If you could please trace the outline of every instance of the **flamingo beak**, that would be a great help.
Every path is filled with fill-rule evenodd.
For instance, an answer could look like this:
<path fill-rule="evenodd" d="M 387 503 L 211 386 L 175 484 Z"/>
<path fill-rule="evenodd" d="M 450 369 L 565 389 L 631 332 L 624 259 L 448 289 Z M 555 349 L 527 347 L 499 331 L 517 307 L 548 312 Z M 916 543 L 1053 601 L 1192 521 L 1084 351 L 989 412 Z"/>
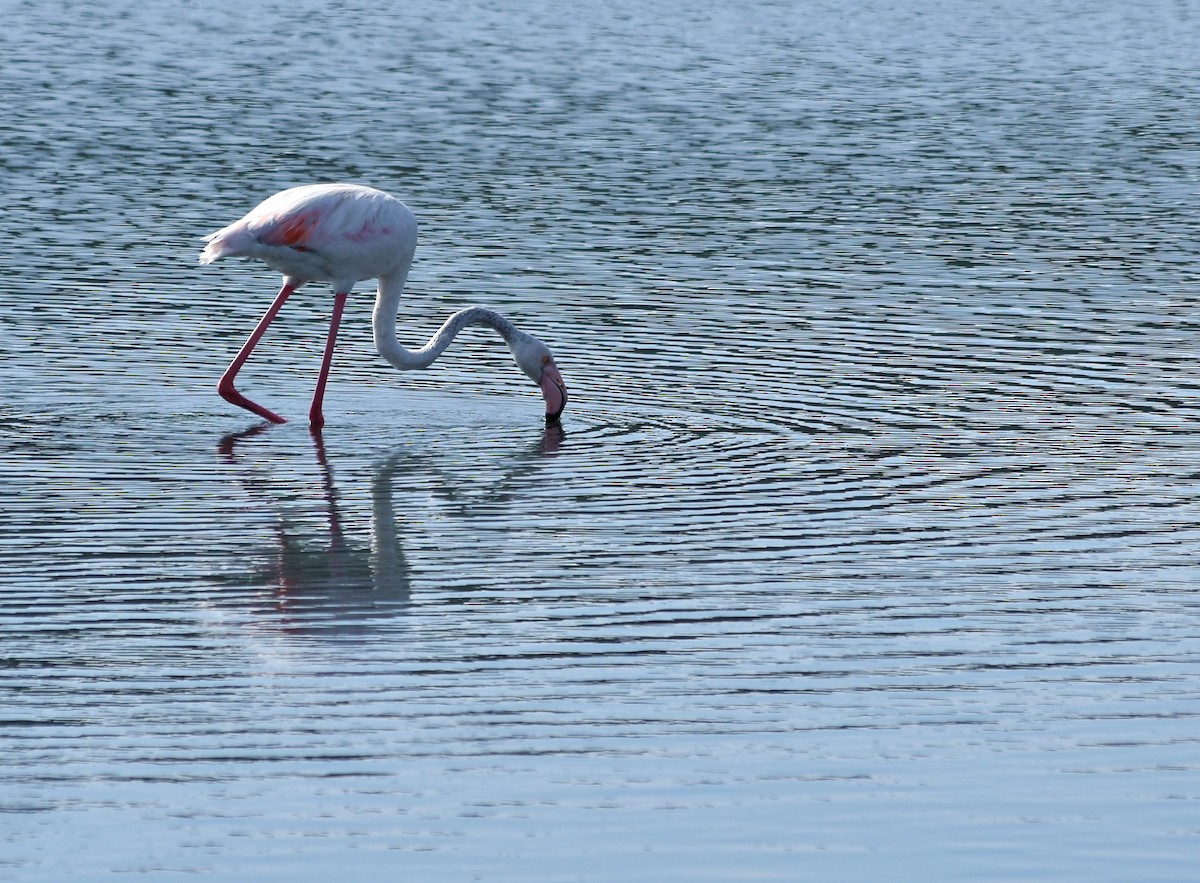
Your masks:
<path fill-rule="evenodd" d="M 567 401 L 567 393 L 564 381 L 557 368 L 551 363 L 543 367 L 541 380 L 539 384 L 546 404 L 546 412 L 545 419 L 547 424 L 552 424 L 558 422 Z"/>

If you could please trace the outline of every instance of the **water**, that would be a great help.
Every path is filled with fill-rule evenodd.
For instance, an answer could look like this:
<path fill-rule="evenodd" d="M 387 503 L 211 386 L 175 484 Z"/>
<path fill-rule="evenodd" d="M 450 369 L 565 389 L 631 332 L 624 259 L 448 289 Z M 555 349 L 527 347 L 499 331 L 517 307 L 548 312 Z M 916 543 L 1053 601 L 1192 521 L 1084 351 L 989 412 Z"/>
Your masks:
<path fill-rule="evenodd" d="M 1200 484 L 1196 74 L 1200 11 L 1193 2 L 706 2 L 314 4 L 3 2 L 3 181 L 0 592 L 0 880 L 537 880 L 1190 880 L 1200 851 L 1198 736 Z M 471 333 L 429 372 L 400 376 L 372 352 L 367 286 L 350 302 L 318 439 L 303 424 L 331 300 L 318 286 L 295 295 L 240 378 L 248 395 L 295 420 L 266 430 L 216 397 L 214 383 L 278 284 L 266 268 L 233 262 L 197 268 L 198 240 L 280 188 L 325 179 L 369 182 L 403 197 L 422 219 L 421 243 L 399 325 L 419 344 L 450 311 L 477 301 L 497 308 L 553 346 L 573 394 L 562 432 L 541 427 L 539 398 L 487 332 Z"/>

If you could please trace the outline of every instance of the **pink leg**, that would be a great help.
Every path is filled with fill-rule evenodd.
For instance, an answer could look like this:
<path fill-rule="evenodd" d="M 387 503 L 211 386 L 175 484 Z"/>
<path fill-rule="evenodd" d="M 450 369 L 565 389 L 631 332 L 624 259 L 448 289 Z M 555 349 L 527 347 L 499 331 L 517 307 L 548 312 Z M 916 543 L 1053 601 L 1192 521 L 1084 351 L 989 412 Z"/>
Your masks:
<path fill-rule="evenodd" d="M 265 408 L 247 399 L 234 389 L 234 379 L 241 368 L 290 294 L 297 288 L 285 282 L 274 301 L 221 377 L 218 386 L 218 391 L 225 400 L 233 404 L 246 409 L 274 423 L 285 423 L 285 419 Z"/>
<path fill-rule="evenodd" d="M 322 406 L 325 388 L 331 365 L 337 334 L 348 293 L 335 293 L 333 311 L 319 375 L 310 410 L 310 427 L 318 429 L 324 425 Z"/>

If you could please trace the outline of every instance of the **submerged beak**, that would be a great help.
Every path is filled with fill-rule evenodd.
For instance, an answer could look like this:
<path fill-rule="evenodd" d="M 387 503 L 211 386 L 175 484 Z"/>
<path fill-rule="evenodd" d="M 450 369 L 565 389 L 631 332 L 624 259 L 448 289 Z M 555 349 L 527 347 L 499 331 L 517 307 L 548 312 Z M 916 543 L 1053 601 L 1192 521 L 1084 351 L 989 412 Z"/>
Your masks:
<path fill-rule="evenodd" d="M 557 368 L 552 363 L 543 367 L 541 380 L 539 384 L 545 401 L 546 409 L 545 419 L 547 424 L 557 423 L 567 402 L 567 394 L 564 381 Z"/>

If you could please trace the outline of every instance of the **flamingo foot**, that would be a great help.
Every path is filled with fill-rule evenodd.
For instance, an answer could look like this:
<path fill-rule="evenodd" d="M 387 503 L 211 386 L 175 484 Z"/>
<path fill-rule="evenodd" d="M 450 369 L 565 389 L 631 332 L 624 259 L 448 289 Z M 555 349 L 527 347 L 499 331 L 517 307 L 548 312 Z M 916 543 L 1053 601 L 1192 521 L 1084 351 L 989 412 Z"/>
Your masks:
<path fill-rule="evenodd" d="M 222 378 L 218 385 L 218 391 L 222 398 L 232 404 L 250 411 L 273 423 L 281 424 L 286 422 L 285 418 L 278 415 L 268 409 L 249 400 L 234 388 L 232 379 Z"/>

